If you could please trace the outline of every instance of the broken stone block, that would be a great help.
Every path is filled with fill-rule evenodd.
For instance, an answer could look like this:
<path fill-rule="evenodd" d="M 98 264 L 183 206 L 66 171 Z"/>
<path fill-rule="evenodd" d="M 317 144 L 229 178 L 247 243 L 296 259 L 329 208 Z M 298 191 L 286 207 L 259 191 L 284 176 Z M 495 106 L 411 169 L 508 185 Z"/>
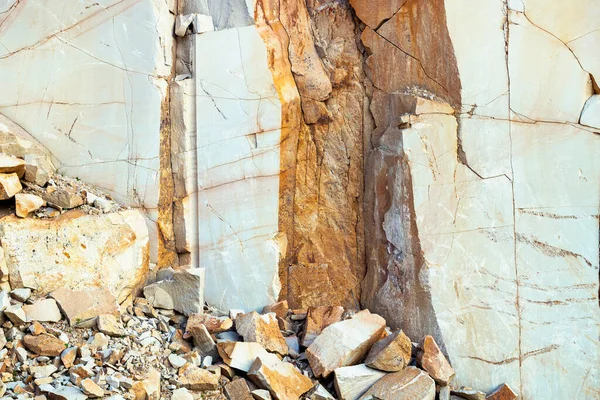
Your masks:
<path fill-rule="evenodd" d="M 264 389 L 256 389 L 251 392 L 254 399 L 257 400 L 270 400 L 272 399 L 271 395 L 269 391 Z"/>
<path fill-rule="evenodd" d="M 172 279 L 159 281 L 144 288 L 144 295 L 151 305 L 157 308 L 170 309 L 174 309 L 188 316 L 195 313 L 202 313 L 204 305 L 204 296 L 205 272 L 204 268 L 192 268 L 184 270 L 177 270 L 173 272 Z"/>
<path fill-rule="evenodd" d="M 33 183 L 41 187 L 43 187 L 50 179 L 54 175 L 55 169 L 51 162 L 42 156 L 34 154 L 26 154 L 24 159 L 26 163 L 25 168 L 25 173 L 22 179 L 27 182 Z"/>
<path fill-rule="evenodd" d="M 387 374 L 372 386 L 359 400 L 367 400 L 390 399 L 399 400 L 435 400 L 435 381 L 424 372 L 414 367 L 407 367 L 401 371 Z"/>
<path fill-rule="evenodd" d="M 491 393 L 487 395 L 486 400 L 516 400 L 518 397 L 516 393 L 512 390 L 508 384 L 503 384 Z"/>
<path fill-rule="evenodd" d="M 234 368 L 247 372 L 249 371 L 257 357 L 261 357 L 263 360 L 270 358 L 274 361 L 280 359 L 275 355 L 266 351 L 260 344 L 251 342 L 222 342 L 217 344 L 218 353 L 226 364 Z"/>
<path fill-rule="evenodd" d="M 49 295 L 54 298 L 71 326 L 77 325 L 81 326 L 88 322 L 91 324 L 99 315 L 108 314 L 116 314 L 118 311 L 118 305 L 115 296 L 106 289 L 99 289 L 84 291 L 75 291 L 63 288 L 59 288 Z"/>
<path fill-rule="evenodd" d="M 9 293 L 6 291 L 0 291 L 0 312 L 4 311 L 6 309 L 11 306 Z"/>
<path fill-rule="evenodd" d="M 144 398 L 148 400 L 160 400 L 161 396 L 161 377 L 160 372 L 153 368 L 152 367 L 147 374 L 144 380 L 140 382 L 136 382 L 136 384 L 140 383 L 141 385 L 138 386 L 140 390 L 145 396 Z"/>
<path fill-rule="evenodd" d="M 61 361 L 65 367 L 66 368 L 70 368 L 72 367 L 77 356 L 78 347 L 70 347 L 65 349 L 61 352 L 60 357 Z"/>
<path fill-rule="evenodd" d="M 101 332 L 107 335 L 116 337 L 125 336 L 126 334 L 121 322 L 115 315 L 111 314 L 104 314 L 97 317 L 97 326 L 100 331 Z"/>
<path fill-rule="evenodd" d="M 256 342 L 263 346 L 266 350 L 284 355 L 288 354 L 288 346 L 279 329 L 277 318 L 275 313 L 270 313 L 261 315 L 254 311 L 249 313 L 238 315 L 235 320 L 236 328 L 237 332 L 243 337 L 246 342 Z"/>
<path fill-rule="evenodd" d="M 214 31 L 215 29 L 213 20 L 212 16 L 208 15 L 201 14 L 197 14 L 194 23 L 194 27 L 195 33 L 199 34 Z"/>
<path fill-rule="evenodd" d="M 439 348 L 433 337 L 428 335 L 420 342 L 417 354 L 417 365 L 424 370 L 439 384 L 443 386 L 448 385 L 453 378 L 455 373 L 444 355 Z"/>
<path fill-rule="evenodd" d="M 0 173 L 5 174 L 15 173 L 19 177 L 17 178 L 22 178 L 25 173 L 25 162 L 21 159 L 2 153 L 0 153 Z"/>
<path fill-rule="evenodd" d="M 187 364 L 179 369 L 178 381 L 181 385 L 190 390 L 214 390 L 218 388 L 219 382 L 219 377 L 215 374 L 191 364 Z"/>
<path fill-rule="evenodd" d="M 275 399 L 282 400 L 297 400 L 303 394 L 310 390 L 313 385 L 311 379 L 305 376 L 296 368 L 292 364 L 279 360 L 276 356 L 268 357 L 264 357 L 258 356 L 248 371 L 248 378 L 260 388 L 268 390 Z"/>
<path fill-rule="evenodd" d="M 344 310 L 344 308 L 340 306 L 320 306 L 318 307 L 309 307 L 307 311 L 307 316 L 302 338 L 302 345 L 306 347 L 310 346 L 316 337 L 328 326 L 334 323 L 341 321 Z"/>
<path fill-rule="evenodd" d="M 30 305 L 24 305 L 22 308 L 24 312 L 27 317 L 27 321 L 53 322 L 57 322 L 61 320 L 61 314 L 59 309 L 54 299 L 43 299 L 36 302 Z"/>
<path fill-rule="evenodd" d="M 168 356 L 169 363 L 176 369 L 180 368 L 188 362 L 185 358 L 181 357 L 174 353 L 173 353 Z"/>
<path fill-rule="evenodd" d="M 379 340 L 385 329 L 385 320 L 377 314 L 372 314 L 366 309 L 353 315 L 350 319 L 332 324 L 326 328 L 313 342 L 306 351 L 307 358 L 315 376 L 320 377 L 326 377 L 337 368 L 355 364 L 365 356 L 375 342 Z"/>
<path fill-rule="evenodd" d="M 30 335 L 26 335 L 23 340 L 24 346 L 30 351 L 35 354 L 43 356 L 50 356 L 52 357 L 59 356 L 65 348 L 65 343 L 61 340 L 47 333 L 42 334 L 37 336 Z"/>
<path fill-rule="evenodd" d="M 220 317 L 208 314 L 193 314 L 189 316 L 186 327 L 186 331 L 187 331 L 200 324 L 204 325 L 210 334 L 220 333 L 231 329 L 233 325 L 233 321 L 229 318 L 224 316 Z"/>
<path fill-rule="evenodd" d="M 4 200 L 12 198 L 15 194 L 19 193 L 22 189 L 22 187 L 18 177 L 15 173 L 11 173 L 7 174 L 0 173 L 0 200 Z"/>
<path fill-rule="evenodd" d="M 27 317 L 25 313 L 20 305 L 14 305 L 7 307 L 4 311 L 4 315 L 9 318 L 12 323 L 16 325 L 21 325 L 27 321 Z"/>
<path fill-rule="evenodd" d="M 149 244 L 148 229 L 143 215 L 138 210 L 127 210 L 116 213 L 96 215 L 86 215 L 77 210 L 69 212 L 56 219 L 48 220 L 28 218 L 23 219 L 12 216 L 4 217 L 0 222 L 0 241 L 4 250 L 12 288 L 25 287 L 35 289 L 38 295 L 43 296 L 60 288 L 72 290 L 90 290 L 90 288 L 105 288 L 120 302 L 124 301 L 129 294 L 144 281 L 148 270 Z M 55 245 L 40 246 L 40 243 L 60 243 L 60 252 Z"/>
<path fill-rule="evenodd" d="M 39 192 L 42 198 L 51 205 L 56 206 L 60 208 L 69 210 L 80 206 L 85 203 L 84 195 L 78 189 L 70 187 L 59 187 L 49 186 L 47 189 Z"/>
<path fill-rule="evenodd" d="M 41 390 L 48 392 L 48 400 L 85 400 L 89 397 L 83 393 L 79 388 L 71 386 L 59 386 L 55 388 L 49 384 L 47 390 Z"/>
<path fill-rule="evenodd" d="M 10 293 L 11 296 L 18 301 L 23 302 L 23 303 L 27 301 L 31 295 L 31 289 L 27 288 L 19 288 L 12 290 Z"/>
<path fill-rule="evenodd" d="M 337 368 L 335 371 L 335 375 L 334 384 L 339 398 L 343 400 L 357 400 L 374 384 L 387 373 L 367 367 L 364 363 L 359 365 Z"/>
<path fill-rule="evenodd" d="M 253 397 L 251 393 L 247 383 L 245 379 L 237 379 L 229 383 L 224 386 L 224 390 L 225 394 L 229 400 L 253 400 Z"/>
<path fill-rule="evenodd" d="M 189 327 L 184 338 L 188 338 L 190 334 L 193 338 L 194 344 L 202 356 L 211 356 L 216 357 L 217 353 L 216 345 L 212 337 L 206 328 L 203 324 L 199 324 L 194 326 Z"/>
<path fill-rule="evenodd" d="M 317 384 L 315 389 L 313 393 L 311 394 L 310 399 L 311 400 L 335 400 L 335 398 L 331 395 L 327 389 L 320 384 Z"/>
<path fill-rule="evenodd" d="M 174 31 L 176 36 L 182 37 L 186 35 L 188 28 L 193 22 L 195 18 L 195 14 L 187 14 L 185 15 L 177 15 L 176 19 L 175 20 L 175 29 Z"/>
<path fill-rule="evenodd" d="M 391 372 L 399 371 L 406 367 L 411 360 L 412 346 L 411 340 L 405 335 L 403 331 L 399 330 L 391 335 L 375 343 L 369 352 L 365 361 L 366 366 L 384 371 Z"/>
<path fill-rule="evenodd" d="M 181 388 L 174 390 L 172 394 L 171 400 L 194 400 L 194 398 L 190 392 L 185 388 Z"/>
<path fill-rule="evenodd" d="M 82 380 L 81 384 L 81 388 L 84 394 L 88 396 L 93 398 L 97 398 L 104 397 L 104 390 L 97 385 L 92 379 L 87 378 L 87 379 Z"/>
<path fill-rule="evenodd" d="M 45 205 L 45 201 L 40 197 L 36 195 L 32 194 L 22 193 L 15 194 L 16 214 L 18 217 L 25 218 L 32 212 L 36 211 L 44 205 Z"/>
<path fill-rule="evenodd" d="M 485 400 L 487 395 L 483 392 L 478 391 L 474 389 L 466 387 L 463 387 L 459 389 L 451 389 L 450 393 L 451 393 L 452 397 L 457 396 L 463 399 L 472 400 Z"/>
<path fill-rule="evenodd" d="M 594 128 L 600 129 L 600 95 L 597 94 L 590 97 L 586 102 L 584 106 L 583 110 L 581 114 L 580 123 Z"/>
<path fill-rule="evenodd" d="M 262 311 L 261 314 L 275 313 L 278 318 L 282 318 L 283 319 L 287 316 L 289 309 L 288 303 L 287 300 L 283 300 L 285 301 L 282 301 L 265 306 Z"/>

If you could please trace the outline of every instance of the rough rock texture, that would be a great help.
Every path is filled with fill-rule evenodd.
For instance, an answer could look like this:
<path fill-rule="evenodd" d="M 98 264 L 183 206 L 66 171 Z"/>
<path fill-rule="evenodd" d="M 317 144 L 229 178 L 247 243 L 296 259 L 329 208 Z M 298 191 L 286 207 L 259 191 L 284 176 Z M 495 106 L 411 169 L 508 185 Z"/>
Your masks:
<path fill-rule="evenodd" d="M 116 313 L 118 309 L 118 304 L 114 295 L 105 288 L 93 290 L 79 291 L 75 291 L 63 288 L 52 291 L 50 295 L 58 304 L 62 312 L 71 326 L 83 324 L 93 320 L 101 314 Z"/>
<path fill-rule="evenodd" d="M 36 290 L 39 295 L 47 294 L 59 288 L 66 288 L 74 290 L 97 288 L 106 288 L 120 301 L 124 300 L 134 288 L 142 283 L 148 268 L 148 232 L 142 215 L 138 211 L 130 210 L 112 214 L 96 215 L 83 215 L 76 211 L 72 211 L 52 220 L 24 219 L 8 216 L 0 221 L 0 238 L 10 273 L 10 282 L 13 287 L 28 287 Z"/>
<path fill-rule="evenodd" d="M 449 384 L 452 380 L 454 378 L 455 372 L 439 348 L 432 336 L 426 336 L 419 345 L 417 355 L 417 364 L 424 370 L 440 385 L 445 386 Z"/>
<path fill-rule="evenodd" d="M 23 344 L 33 353 L 42 356 L 51 356 L 49 357 L 59 356 L 65 348 L 65 343 L 61 340 L 51 335 L 46 333 L 42 333 L 41 335 L 35 336 L 30 335 L 26 335 L 23 340 Z"/>
<path fill-rule="evenodd" d="M 153 307 L 168 309 L 174 309 L 188 316 L 203 311 L 204 303 L 205 277 L 205 268 L 191 268 L 182 270 L 174 271 L 169 279 L 159 281 L 144 288 L 144 295 Z"/>
<path fill-rule="evenodd" d="M 399 330 L 375 343 L 370 350 L 365 360 L 365 364 L 370 367 L 385 371 L 392 372 L 399 371 L 406 367 L 411 360 L 412 346 L 411 340 L 405 335 L 403 331 Z"/>
<path fill-rule="evenodd" d="M 248 372 L 248 377 L 258 386 L 269 391 L 275 400 L 298 400 L 302 394 L 310 390 L 313 386 L 311 379 L 305 376 L 296 368 L 292 364 L 281 361 L 274 357 L 267 357 L 265 358 L 258 356 L 254 362 Z"/>
<path fill-rule="evenodd" d="M 255 342 L 261 345 L 268 351 L 277 353 L 285 356 L 288 352 L 288 346 L 279 328 L 279 325 L 275 313 L 259 314 L 255 312 L 250 313 L 237 315 L 235 321 L 237 332 L 243 337 L 245 342 Z"/>
<path fill-rule="evenodd" d="M 375 383 L 360 399 L 365 400 L 390 399 L 401 400 L 434 400 L 436 394 L 434 381 L 424 372 L 414 367 L 408 367 L 400 372 L 390 373 Z"/>
<path fill-rule="evenodd" d="M 344 311 L 343 307 L 337 306 L 322 306 L 318 307 L 308 307 L 306 321 L 304 330 L 302 334 L 302 345 L 306 347 L 310 346 L 316 337 L 328 326 L 334 323 L 341 321 Z"/>
<path fill-rule="evenodd" d="M 337 368 L 354 364 L 363 358 L 368 352 L 373 344 L 379 340 L 384 331 L 386 323 L 379 315 L 372 314 L 366 309 L 354 315 L 350 319 L 335 323 L 327 327 L 313 342 L 306 351 L 306 356 L 316 377 L 326 377 Z"/>

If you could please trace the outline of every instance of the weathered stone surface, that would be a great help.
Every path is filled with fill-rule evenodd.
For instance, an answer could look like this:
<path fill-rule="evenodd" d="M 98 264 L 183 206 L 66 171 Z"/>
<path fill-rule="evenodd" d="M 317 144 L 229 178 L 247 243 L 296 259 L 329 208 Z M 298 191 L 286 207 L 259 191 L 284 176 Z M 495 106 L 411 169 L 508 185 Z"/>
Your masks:
<path fill-rule="evenodd" d="M 393 372 L 399 371 L 406 367 L 411 360 L 412 346 L 411 340 L 406 336 L 402 330 L 398 330 L 391 335 L 382 339 L 373 345 L 365 360 L 365 364 L 369 367 L 384 371 Z"/>
<path fill-rule="evenodd" d="M 18 325 L 25 323 L 27 320 L 27 316 L 23 310 L 22 306 L 18 305 L 13 305 L 5 308 L 4 310 L 4 314 L 9 320 L 13 322 L 13 324 Z"/>
<path fill-rule="evenodd" d="M 338 306 L 321 306 L 319 307 L 309 307 L 307 311 L 307 316 L 302 337 L 302 345 L 306 347 L 310 346 L 316 337 L 328 326 L 341 320 L 345 308 Z"/>
<path fill-rule="evenodd" d="M 179 369 L 178 382 L 186 388 L 192 390 L 213 390 L 218 388 L 219 378 L 217 375 L 212 373 L 207 370 L 200 368 L 191 364 L 187 364 Z"/>
<path fill-rule="evenodd" d="M 253 363 L 251 367 L 248 371 L 248 377 L 258 386 L 269 391 L 274 399 L 282 400 L 286 399 L 293 400 L 299 399 L 302 394 L 310 390 L 313 385 L 311 379 L 305 376 L 291 364 L 280 360 L 276 357 L 263 357 L 259 355 Z"/>
<path fill-rule="evenodd" d="M 366 24 L 372 29 L 376 29 L 380 26 L 381 22 L 390 18 L 406 3 L 406 0 L 378 0 L 374 1 L 364 0 L 351 0 L 350 3 L 355 11 L 358 18 Z"/>
<path fill-rule="evenodd" d="M 414 367 L 408 367 L 401 371 L 388 374 L 372 386 L 360 399 L 363 400 L 387 399 L 404 400 L 435 400 L 435 382 L 424 372 Z"/>
<path fill-rule="evenodd" d="M 44 321 L 57 322 L 62 319 L 61 313 L 54 299 L 42 299 L 44 300 L 39 300 L 34 303 L 30 305 L 24 305 L 22 309 L 27 317 L 27 321 L 37 321 L 46 322 Z"/>
<path fill-rule="evenodd" d="M 30 297 L 32 292 L 31 289 L 27 288 L 18 288 L 13 290 L 12 290 L 10 294 L 13 298 L 21 302 L 26 302 L 29 298 Z"/>
<path fill-rule="evenodd" d="M 78 348 L 76 347 L 70 347 L 65 349 L 61 352 L 60 357 L 61 361 L 65 367 L 65 368 L 69 368 L 73 365 L 75 360 L 77 356 Z"/>
<path fill-rule="evenodd" d="M 217 350 L 216 345 L 213 339 L 204 324 L 196 324 L 192 326 L 188 324 L 185 337 L 192 336 L 195 345 L 203 356 L 217 356 Z"/>
<path fill-rule="evenodd" d="M 43 356 L 59 356 L 65 348 L 65 343 L 61 340 L 47 333 L 44 333 L 38 336 L 26 335 L 23 340 L 23 343 L 28 350 L 35 354 Z"/>
<path fill-rule="evenodd" d="M 264 360 L 271 359 L 271 363 L 275 363 L 280 359 L 275 355 L 268 352 L 258 343 L 246 342 L 220 342 L 217 346 L 219 354 L 227 365 L 245 372 L 248 372 L 252 366 L 255 360 L 259 357 Z"/>
<path fill-rule="evenodd" d="M 145 287 L 144 290 L 144 295 L 155 308 L 174 309 L 186 315 L 190 315 L 194 313 L 199 313 L 203 311 L 204 303 L 205 268 L 192 268 L 184 270 L 177 270 L 173 272 L 172 279 L 160 281 Z"/>
<path fill-rule="evenodd" d="M 288 346 L 279 329 L 279 325 L 275 313 L 261 314 L 254 312 L 238 315 L 235 320 L 236 330 L 247 342 L 256 342 L 263 346 L 266 350 L 284 355 L 288 353 Z"/>
<path fill-rule="evenodd" d="M 275 313 L 278 318 L 285 318 L 287 315 L 289 311 L 289 306 L 287 300 L 283 300 L 283 301 L 278 302 L 268 305 L 264 307 L 261 313 L 263 314 L 272 313 L 270 312 Z"/>
<path fill-rule="evenodd" d="M 316 384 L 316 389 L 311 395 L 310 400 L 332 400 L 336 399 L 320 384 Z"/>
<path fill-rule="evenodd" d="M 423 369 L 440 385 L 448 385 L 454 377 L 455 373 L 451 366 L 433 338 L 430 336 L 426 336 L 419 345 L 417 356 L 417 364 Z"/>
<path fill-rule="evenodd" d="M 114 314 L 118 312 L 118 305 L 115 297 L 107 288 L 83 291 L 77 291 L 61 288 L 49 294 L 57 303 L 71 326 L 76 325 L 80 325 L 92 321 L 101 314 Z"/>
<path fill-rule="evenodd" d="M 9 199 L 13 197 L 22 190 L 22 186 L 18 177 L 16 173 L 0 173 L 0 200 L 4 200 Z"/>
<path fill-rule="evenodd" d="M 251 393 L 247 383 L 245 379 L 238 379 L 229 383 L 224 386 L 224 391 L 226 395 L 229 400 L 253 400 L 253 397 Z"/>
<path fill-rule="evenodd" d="M 103 314 L 98 316 L 97 320 L 97 324 L 98 330 L 103 333 L 110 336 L 125 336 L 125 332 L 122 324 L 120 320 L 115 315 L 111 314 Z"/>
<path fill-rule="evenodd" d="M 21 159 L 2 153 L 0 153 L 0 173 L 5 174 L 15 173 L 21 179 L 25 173 L 25 162 Z"/>
<path fill-rule="evenodd" d="M 584 106 L 583 110 L 581 114 L 580 123 L 584 125 L 600 129 L 600 95 L 592 95 L 586 102 Z"/>
<path fill-rule="evenodd" d="M 148 233 L 143 216 L 138 211 L 128 210 L 117 213 L 98 215 L 82 215 L 76 211 L 65 214 L 54 220 L 24 219 L 6 216 L 0 223 L 0 237 L 10 273 L 10 282 L 13 287 L 28 287 L 36 290 L 40 296 L 61 288 L 80 290 L 94 288 L 107 288 L 121 302 L 144 280 L 148 265 Z M 56 243 L 60 243 L 61 251 L 57 251 Z"/>
<path fill-rule="evenodd" d="M 486 400 L 516 400 L 518 397 L 516 393 L 511 389 L 509 385 L 503 384 L 495 390 L 486 396 Z"/>
<path fill-rule="evenodd" d="M 209 314 L 201 314 L 193 314 L 189 316 L 186 327 L 186 331 L 190 331 L 194 327 L 200 324 L 204 325 L 208 331 L 208 332 L 212 334 L 219 333 L 226 331 L 233 327 L 233 321 L 229 318 L 224 316 L 220 317 Z"/>
<path fill-rule="evenodd" d="M 385 328 L 385 320 L 378 315 L 372 314 L 366 309 L 354 315 L 350 319 L 333 324 L 324 329 L 322 333 L 316 338 L 306 351 L 306 355 L 315 376 L 320 377 L 326 377 L 337 368 L 355 364 L 367 354 L 373 344 L 379 340 Z"/>
<path fill-rule="evenodd" d="M 357 400 L 374 384 L 387 373 L 367 367 L 365 364 L 357 364 L 359 365 L 337 368 L 335 371 L 335 378 L 334 380 L 335 386 L 339 399 L 348 400 Z"/>
<path fill-rule="evenodd" d="M 190 392 L 185 388 L 180 388 L 173 391 L 171 399 L 174 400 L 193 400 L 194 398 Z"/>
<path fill-rule="evenodd" d="M 480 391 L 470 388 L 464 387 L 459 389 L 451 389 L 451 395 L 452 397 L 456 396 L 464 399 L 471 400 L 486 400 L 486 394 Z"/>
<path fill-rule="evenodd" d="M 104 390 L 97 385 L 93 380 L 88 378 L 81 381 L 81 388 L 83 392 L 83 393 L 92 398 L 95 398 L 104 397 Z"/>

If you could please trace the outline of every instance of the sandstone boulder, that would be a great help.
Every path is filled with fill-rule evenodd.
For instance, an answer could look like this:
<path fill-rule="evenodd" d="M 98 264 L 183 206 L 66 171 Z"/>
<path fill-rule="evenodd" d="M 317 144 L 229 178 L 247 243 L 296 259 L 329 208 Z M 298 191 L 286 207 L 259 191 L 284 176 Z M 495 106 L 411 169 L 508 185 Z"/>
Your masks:
<path fill-rule="evenodd" d="M 188 326 L 187 331 L 183 338 L 186 338 L 192 335 L 195 346 L 202 356 L 207 356 L 216 357 L 217 353 L 216 345 L 212 337 L 206 328 L 203 324 L 198 324 L 193 326 Z"/>
<path fill-rule="evenodd" d="M 91 379 L 87 378 L 88 379 L 84 379 L 81 383 L 81 388 L 83 392 L 83 393 L 92 398 L 97 398 L 104 397 L 104 390 L 100 387 Z"/>
<path fill-rule="evenodd" d="M 317 307 L 309 307 L 307 311 L 307 316 L 302 337 L 302 345 L 306 347 L 310 346 L 316 337 L 328 326 L 341 320 L 344 310 L 344 308 L 340 306 L 321 306 Z"/>
<path fill-rule="evenodd" d="M 237 332 L 248 342 L 256 342 L 263 346 L 266 350 L 284 355 L 288 353 L 288 346 L 279 329 L 277 318 L 275 313 L 270 313 L 261 315 L 254 311 L 249 313 L 238 315 L 235 320 Z"/>
<path fill-rule="evenodd" d="M 30 305 L 24 305 L 23 310 L 26 316 L 28 321 L 55 322 L 61 321 L 61 314 L 59 309 L 54 299 L 43 299 L 36 302 Z"/>
<path fill-rule="evenodd" d="M 248 377 L 258 386 L 269 391 L 274 399 L 283 400 L 297 400 L 303 394 L 310 390 L 313 385 L 311 379 L 305 376 L 291 364 L 280 360 L 276 356 L 268 357 L 264 357 L 258 356 L 252 365 L 248 372 Z"/>
<path fill-rule="evenodd" d="M 84 204 L 85 202 L 84 194 L 77 188 L 67 186 L 61 187 L 49 186 L 44 190 L 40 190 L 39 193 L 43 199 L 51 205 L 68 210 L 78 207 Z"/>
<path fill-rule="evenodd" d="M 59 356 L 65 349 L 65 343 L 61 340 L 47 333 L 42 334 L 37 336 L 30 335 L 26 335 L 23 340 L 25 347 L 33 353 L 42 356 L 48 356 L 52 357 Z"/>
<path fill-rule="evenodd" d="M 218 353 L 225 363 L 231 367 L 247 372 L 250 370 L 255 360 L 259 357 L 264 360 L 270 360 L 270 364 L 279 361 L 279 358 L 275 355 L 266 351 L 260 344 L 249 342 L 221 342 L 217 344 Z"/>
<path fill-rule="evenodd" d="M 403 331 L 399 330 L 391 335 L 375 343 L 369 352 L 365 362 L 367 366 L 378 369 L 383 371 L 394 372 L 402 370 L 411 361 L 412 344 L 409 338 L 405 335 Z"/>
<path fill-rule="evenodd" d="M 451 398 L 456 396 L 468 400 L 485 400 L 487 395 L 483 392 L 467 387 L 463 387 L 459 389 L 450 389 Z"/>
<path fill-rule="evenodd" d="M 435 381 L 424 372 L 414 367 L 408 367 L 403 370 L 398 372 L 388 374 L 372 386 L 359 400 L 376 400 L 383 399 L 406 400 L 435 400 Z"/>
<path fill-rule="evenodd" d="M 511 389 L 509 385 L 503 384 L 494 391 L 488 395 L 487 394 L 486 400 L 516 400 L 518 397 L 515 392 Z"/>
<path fill-rule="evenodd" d="M 104 314 L 97 317 L 97 326 L 100 331 L 101 332 L 109 336 L 114 336 L 116 337 L 125 336 L 126 333 L 123 327 L 121 322 L 115 315 L 111 314 Z"/>
<path fill-rule="evenodd" d="M 443 354 L 432 336 L 426 336 L 419 345 L 417 356 L 417 364 L 423 369 L 439 384 L 443 386 L 448 385 L 453 378 L 455 374 L 453 369 Z"/>
<path fill-rule="evenodd" d="M 0 173 L 0 200 L 4 200 L 12 198 L 16 194 L 20 192 L 22 188 L 20 181 L 16 173 Z"/>
<path fill-rule="evenodd" d="M 77 211 L 71 211 L 53 220 L 23 219 L 9 216 L 0 220 L 0 241 L 4 250 L 12 287 L 28 287 L 36 290 L 39 295 L 45 295 L 60 288 L 66 288 L 72 290 L 89 290 L 95 288 L 106 288 L 120 303 L 138 286 L 143 282 L 148 268 L 148 232 L 143 215 L 139 211 L 127 210 L 118 213 L 97 215 L 85 215 Z"/>
<path fill-rule="evenodd" d="M 189 316 L 186 327 L 186 331 L 189 331 L 195 327 L 201 324 L 205 326 L 209 333 L 214 334 L 223 332 L 229 330 L 233 325 L 233 321 L 229 318 L 224 316 L 220 317 L 208 314 L 193 314 Z"/>
<path fill-rule="evenodd" d="M 97 316 L 104 314 L 114 314 L 118 312 L 118 305 L 115 296 L 106 288 L 84 291 L 77 291 L 61 288 L 52 292 L 50 296 L 55 299 L 71 326 L 76 325 L 92 324 Z"/>
<path fill-rule="evenodd" d="M 19 193 L 15 195 L 16 215 L 19 217 L 24 218 L 28 216 L 32 212 L 36 211 L 45 204 L 45 201 L 40 197 L 36 195 L 32 194 L 23 193 Z"/>
<path fill-rule="evenodd" d="M 25 161 L 21 159 L 2 153 L 0 153 L 0 173 L 6 174 L 15 173 L 21 179 L 25 173 Z"/>
<path fill-rule="evenodd" d="M 359 365 L 337 368 L 335 371 L 335 386 L 339 399 L 346 400 L 357 400 L 374 384 L 387 373 L 367 367 L 364 363 Z"/>
<path fill-rule="evenodd" d="M 8 307 L 4 309 L 4 314 L 13 324 L 18 325 L 25 323 L 27 321 L 27 317 L 21 305 L 13 305 Z"/>
<path fill-rule="evenodd" d="M 229 400 L 254 400 L 249 387 L 245 379 L 238 379 L 229 383 L 224 386 L 224 390 L 225 394 Z"/>
<path fill-rule="evenodd" d="M 366 309 L 355 314 L 350 319 L 333 324 L 324 329 L 322 333 L 313 342 L 306 351 L 307 358 L 316 377 L 326 377 L 337 368 L 355 364 L 365 356 L 375 342 L 379 340 L 385 329 L 385 320 L 377 314 L 372 314 Z"/>
<path fill-rule="evenodd" d="M 188 316 L 194 313 L 202 313 L 204 305 L 204 296 L 205 272 L 204 268 L 189 269 L 173 271 L 172 279 L 159 281 L 144 288 L 144 295 L 151 305 L 157 308 L 168 309 L 174 309 Z"/>
<path fill-rule="evenodd" d="M 270 312 L 275 313 L 278 318 L 284 318 L 288 315 L 289 308 L 287 300 L 286 300 L 268 305 L 264 307 L 261 313 L 263 314 L 272 313 Z"/>
<path fill-rule="evenodd" d="M 215 374 L 212 373 L 207 370 L 198 367 L 191 364 L 187 364 L 179 369 L 178 382 L 184 387 L 191 390 L 214 390 L 218 388 L 219 382 L 219 377 Z"/>

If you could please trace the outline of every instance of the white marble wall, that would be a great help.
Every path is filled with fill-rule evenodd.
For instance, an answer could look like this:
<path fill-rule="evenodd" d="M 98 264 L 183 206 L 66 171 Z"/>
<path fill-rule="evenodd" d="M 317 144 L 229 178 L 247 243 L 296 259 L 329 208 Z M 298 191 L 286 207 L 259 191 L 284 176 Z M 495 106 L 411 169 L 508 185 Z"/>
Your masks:
<path fill-rule="evenodd" d="M 159 145 L 161 114 L 161 106 L 167 87 L 165 78 L 171 73 L 173 15 L 169 12 L 172 1 L 144 0 L 84 0 L 80 1 L 50 0 L 14 1 L 0 2 L 0 68 L 2 87 L 0 91 L 0 112 L 15 121 L 35 137 L 53 153 L 60 162 L 59 172 L 104 188 L 120 202 L 146 210 L 148 217 L 155 220 L 158 194 Z"/>
<path fill-rule="evenodd" d="M 196 35 L 195 54 L 196 113 L 197 129 L 199 252 L 200 265 L 206 268 L 206 301 L 225 312 L 228 308 L 257 309 L 277 300 L 280 288 L 278 273 L 279 249 L 275 240 L 278 230 L 279 184 L 279 147 L 281 131 L 281 106 L 267 62 L 266 47 L 254 25 Z"/>
<path fill-rule="evenodd" d="M 410 164 L 420 240 L 427 266 L 421 278 L 431 290 L 434 309 L 451 362 L 457 371 L 457 385 L 467 385 L 488 391 L 506 381 L 526 399 L 597 399 L 600 382 L 600 346 L 598 339 L 600 325 L 599 290 L 600 135 L 592 117 L 579 121 L 584 107 L 598 110 L 593 94 L 591 76 L 600 70 L 597 47 L 600 28 L 600 8 L 592 1 L 509 1 L 510 11 L 502 0 L 474 3 L 466 0 L 446 0 L 449 33 L 455 49 L 461 78 L 463 106 L 458 116 L 436 112 L 412 116 L 412 125 L 404 134 L 404 146 Z M 465 156 L 458 161 L 459 139 Z"/>

